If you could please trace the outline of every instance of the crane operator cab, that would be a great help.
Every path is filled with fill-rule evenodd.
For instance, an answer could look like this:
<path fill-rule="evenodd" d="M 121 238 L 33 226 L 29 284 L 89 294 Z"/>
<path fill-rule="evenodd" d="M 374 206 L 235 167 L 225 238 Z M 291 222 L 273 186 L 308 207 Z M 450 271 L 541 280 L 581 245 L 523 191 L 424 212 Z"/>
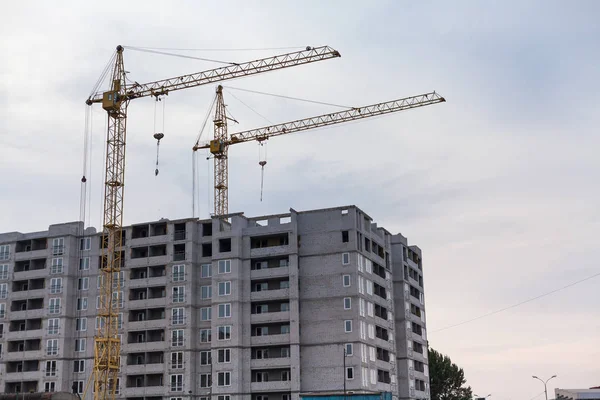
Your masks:
<path fill-rule="evenodd" d="M 119 80 L 115 80 L 113 83 L 113 87 L 112 90 L 103 93 L 102 105 L 103 109 L 110 113 L 117 113 L 120 109 L 122 101 L 120 97 L 119 91 L 120 91 L 121 84 Z"/>

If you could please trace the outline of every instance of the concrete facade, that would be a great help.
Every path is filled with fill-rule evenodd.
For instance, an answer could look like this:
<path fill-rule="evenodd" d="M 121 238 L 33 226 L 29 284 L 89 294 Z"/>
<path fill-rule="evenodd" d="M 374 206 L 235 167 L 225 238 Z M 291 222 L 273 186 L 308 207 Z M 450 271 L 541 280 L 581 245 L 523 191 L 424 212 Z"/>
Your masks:
<path fill-rule="evenodd" d="M 421 253 L 401 235 L 391 235 L 357 207 L 350 206 L 253 218 L 231 213 L 226 220 L 163 220 L 124 227 L 124 264 L 114 298 L 121 308 L 122 352 L 119 397 L 134 400 L 182 399 L 221 400 L 297 400 L 301 392 L 392 392 L 396 398 L 429 398 L 429 389 Z M 97 323 L 98 272 L 101 261 L 101 235 L 77 222 L 50 226 L 47 232 L 0 234 L 0 388 L 4 391 L 69 391 L 74 380 L 81 392 L 92 395 L 88 380 L 93 368 L 93 337 Z"/>

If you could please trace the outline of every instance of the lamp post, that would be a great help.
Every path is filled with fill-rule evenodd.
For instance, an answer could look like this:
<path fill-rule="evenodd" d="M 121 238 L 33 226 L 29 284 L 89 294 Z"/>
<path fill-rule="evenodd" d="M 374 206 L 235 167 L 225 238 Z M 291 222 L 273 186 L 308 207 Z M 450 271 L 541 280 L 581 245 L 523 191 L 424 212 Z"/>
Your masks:
<path fill-rule="evenodd" d="M 475 398 L 481 399 L 485 399 L 491 396 L 493 394 L 488 394 L 487 396 L 481 397 L 476 394 L 474 394 Z"/>
<path fill-rule="evenodd" d="M 547 389 L 547 383 L 552 379 L 557 377 L 557 375 L 554 375 L 545 381 L 536 376 L 532 376 L 532 378 L 539 380 L 544 384 L 545 392 L 545 399 L 548 400 Z"/>

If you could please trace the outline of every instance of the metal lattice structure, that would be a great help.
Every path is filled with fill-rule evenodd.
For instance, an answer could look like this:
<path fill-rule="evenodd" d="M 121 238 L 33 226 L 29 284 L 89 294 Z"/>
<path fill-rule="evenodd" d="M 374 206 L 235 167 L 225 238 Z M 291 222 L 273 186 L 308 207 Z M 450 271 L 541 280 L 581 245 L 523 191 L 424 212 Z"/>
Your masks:
<path fill-rule="evenodd" d="M 215 183 L 215 215 L 225 215 L 228 211 L 228 191 L 227 180 L 228 176 L 227 165 L 228 149 L 230 145 L 252 141 L 263 141 L 274 137 L 362 119 L 445 102 L 444 98 L 435 92 L 370 105 L 288 122 L 235 133 L 228 138 L 226 132 L 225 110 L 224 105 L 221 112 L 218 105 L 223 103 L 222 89 L 217 88 L 217 110 L 215 118 L 215 135 L 213 140 L 201 143 L 197 142 L 193 148 L 194 152 L 200 149 L 209 149 L 215 159 L 214 179 Z M 217 120 L 220 124 L 225 123 L 224 127 L 217 127 Z"/>
<path fill-rule="evenodd" d="M 304 50 L 239 64 L 233 63 L 227 66 L 206 71 L 143 84 L 135 83 L 128 85 L 125 76 L 123 57 L 124 47 L 118 45 L 108 91 L 95 93 L 87 99 L 86 104 L 101 103 L 108 116 L 108 123 L 105 180 L 100 301 L 99 316 L 101 320 L 95 336 L 93 382 L 95 400 L 115 399 L 120 361 L 120 340 L 118 334 L 118 303 L 122 300 L 114 295 L 120 291 L 120 272 L 124 261 L 121 254 L 122 246 L 123 203 L 124 193 L 127 108 L 132 99 L 153 96 L 157 98 L 170 92 L 199 86 L 214 82 L 257 74 L 340 57 L 340 52 L 327 46 L 312 48 L 308 47 Z M 227 160 L 225 151 L 221 166 L 225 180 L 223 201 L 227 204 Z M 215 138 L 222 140 L 227 137 L 226 124 L 219 129 L 215 128 Z M 221 97 L 220 109 L 224 115 L 225 109 Z"/>
<path fill-rule="evenodd" d="M 230 65 L 205 71 L 152 82 L 143 84 L 134 83 L 120 93 L 122 99 L 132 99 L 151 96 L 160 96 L 175 91 L 230 79 L 238 78 L 270 71 L 341 57 L 338 51 L 328 46 L 307 47 L 306 50 L 265 58 L 243 63 L 234 63 Z M 88 99 L 88 103 L 98 103 L 103 101 L 103 93 L 97 93 Z"/>
<path fill-rule="evenodd" d="M 105 181 L 105 193 L 103 209 L 103 226 L 101 275 L 100 300 L 98 316 L 101 320 L 96 332 L 94 344 L 94 397 L 98 399 L 105 399 L 114 397 L 120 366 L 120 342 L 118 334 L 118 304 L 113 299 L 113 292 L 119 293 L 120 289 L 119 273 L 123 262 L 121 255 L 122 239 L 121 229 L 123 218 L 123 206 L 125 163 L 126 121 L 128 101 L 121 101 L 118 96 L 125 86 L 125 73 L 123 61 L 123 49 L 120 45 L 117 49 L 116 61 L 111 77 L 111 90 L 104 95 L 103 108 L 107 111 L 108 117 Z"/>
<path fill-rule="evenodd" d="M 228 214 L 228 146 L 220 145 L 228 140 L 227 131 L 227 119 L 221 84 L 217 87 L 214 123 L 214 139 L 213 143 L 218 144 L 220 148 L 214 155 L 214 195 L 215 215 L 224 215 Z"/>

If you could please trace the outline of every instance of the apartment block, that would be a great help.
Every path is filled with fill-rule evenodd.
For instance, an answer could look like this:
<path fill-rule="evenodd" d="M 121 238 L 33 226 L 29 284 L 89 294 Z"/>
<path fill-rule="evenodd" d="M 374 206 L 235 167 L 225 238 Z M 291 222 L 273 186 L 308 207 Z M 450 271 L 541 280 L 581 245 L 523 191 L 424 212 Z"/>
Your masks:
<path fill-rule="evenodd" d="M 119 309 L 119 328 L 122 346 L 119 398 L 134 400 L 242 400 L 297 400 L 300 393 L 341 392 L 390 392 L 399 399 L 429 398 L 426 335 L 421 252 L 418 247 L 408 245 L 406 237 L 380 229 L 364 211 L 351 206 L 248 218 L 242 214 L 228 214 L 227 218 L 163 220 L 129 226 L 123 229 L 123 269 L 113 277 L 113 302 Z M 101 235 L 78 222 L 52 225 L 45 232 L 0 234 L 0 388 L 6 392 L 70 391 L 73 383 L 80 394 L 92 395 L 92 384 L 88 384 L 93 368 L 93 339 L 102 321 L 97 318 L 102 261 Z"/>

